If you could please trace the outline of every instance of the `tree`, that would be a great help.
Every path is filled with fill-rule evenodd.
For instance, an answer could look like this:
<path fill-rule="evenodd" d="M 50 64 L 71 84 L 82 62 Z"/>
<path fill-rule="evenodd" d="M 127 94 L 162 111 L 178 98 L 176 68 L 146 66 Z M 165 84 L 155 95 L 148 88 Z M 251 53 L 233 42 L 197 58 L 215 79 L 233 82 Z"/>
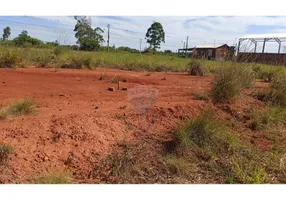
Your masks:
<path fill-rule="evenodd" d="M 102 35 L 104 31 L 101 28 L 97 27 L 93 30 L 91 26 L 91 19 L 86 17 L 87 16 L 74 16 L 75 20 L 77 20 L 77 24 L 75 26 L 74 30 L 76 33 L 75 32 L 75 37 L 78 39 L 77 42 L 79 45 L 81 50 L 85 50 L 89 51 L 98 50 L 100 46 L 100 44 L 104 42 L 103 36 Z"/>
<path fill-rule="evenodd" d="M 7 26 L 7 27 L 3 29 L 2 41 L 3 40 L 4 41 L 8 39 L 11 33 L 11 30 L 9 26 Z"/>
<path fill-rule="evenodd" d="M 156 49 L 160 48 L 161 41 L 165 43 L 165 33 L 162 25 L 158 22 L 154 22 L 151 26 L 147 31 L 146 35 L 145 36 L 147 40 L 147 44 L 148 42 L 150 45 L 150 49 L 153 49 L 153 54 L 155 53 Z"/>
<path fill-rule="evenodd" d="M 17 36 L 19 37 L 14 38 L 13 41 L 14 42 L 16 46 L 23 46 L 25 44 L 35 45 L 39 45 L 44 44 L 42 41 L 35 38 L 33 38 L 29 36 L 27 31 L 25 30 L 24 30 Z"/>
<path fill-rule="evenodd" d="M 100 44 L 105 42 L 104 38 L 103 40 L 103 35 L 101 35 L 105 32 L 99 27 L 96 27 L 94 30 L 94 37 Z"/>

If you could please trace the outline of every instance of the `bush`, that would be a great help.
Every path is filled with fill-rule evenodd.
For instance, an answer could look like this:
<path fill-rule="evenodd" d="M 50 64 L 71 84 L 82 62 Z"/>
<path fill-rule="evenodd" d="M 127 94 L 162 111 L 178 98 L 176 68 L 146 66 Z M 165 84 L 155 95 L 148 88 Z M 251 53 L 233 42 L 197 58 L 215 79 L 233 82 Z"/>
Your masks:
<path fill-rule="evenodd" d="M 6 50 L 1 50 L 0 55 L 0 68 L 10 68 L 23 67 L 24 65 L 24 60 L 22 56 L 21 55 L 20 51 L 15 49 L 4 49 Z"/>
<path fill-rule="evenodd" d="M 216 75 L 212 84 L 211 95 L 212 99 L 214 103 L 221 102 L 225 102 L 231 99 L 240 94 L 240 90 L 243 88 L 247 88 L 251 86 L 253 79 L 254 78 L 252 69 L 248 67 L 231 66 L 227 66 L 225 67 L 221 67 L 221 68 L 217 70 Z"/>
<path fill-rule="evenodd" d="M 68 51 L 65 47 L 59 46 L 57 46 L 57 47 L 53 49 L 53 53 L 57 56 L 61 55 L 62 54 L 67 51 Z"/>
<path fill-rule="evenodd" d="M 188 65 L 189 75 L 198 76 L 203 76 L 205 74 L 205 70 L 202 66 L 200 62 L 196 60 L 192 60 L 192 61 L 188 63 Z"/>

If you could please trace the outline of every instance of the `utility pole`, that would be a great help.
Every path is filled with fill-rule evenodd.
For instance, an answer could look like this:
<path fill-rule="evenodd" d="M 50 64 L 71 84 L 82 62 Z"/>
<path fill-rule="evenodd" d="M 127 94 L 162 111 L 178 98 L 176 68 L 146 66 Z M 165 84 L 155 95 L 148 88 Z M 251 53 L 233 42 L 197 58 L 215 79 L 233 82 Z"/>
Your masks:
<path fill-rule="evenodd" d="M 142 39 L 140 37 L 140 55 L 141 53 L 141 47 Z"/>
<path fill-rule="evenodd" d="M 186 58 L 188 57 L 187 54 L 188 42 L 188 37 L 187 35 L 186 48 L 186 52 L 185 50 L 186 56 L 185 54 Z"/>
<path fill-rule="evenodd" d="M 109 52 L 109 47 L 110 33 L 110 24 L 108 24 L 108 41 L 107 39 L 108 47 L 108 54 Z"/>

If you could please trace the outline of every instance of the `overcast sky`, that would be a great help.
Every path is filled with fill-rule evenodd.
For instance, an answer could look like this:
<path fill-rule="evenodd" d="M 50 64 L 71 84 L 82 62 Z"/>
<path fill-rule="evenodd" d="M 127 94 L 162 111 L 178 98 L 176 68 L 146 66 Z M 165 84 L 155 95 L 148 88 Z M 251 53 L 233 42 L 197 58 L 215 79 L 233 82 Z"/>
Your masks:
<path fill-rule="evenodd" d="M 127 16 L 123 17 L 109 16 L 91 16 L 93 28 L 98 27 L 105 29 L 104 39 L 107 40 L 107 25 L 110 24 L 110 45 L 121 46 L 130 46 L 128 47 L 139 49 L 140 45 L 140 37 L 142 40 L 142 50 L 147 46 L 145 38 L 145 33 L 154 20 L 161 23 L 165 31 L 166 38 L 166 42 L 160 46 L 162 50 L 169 49 L 175 51 L 179 48 L 182 48 L 187 36 L 189 36 L 189 41 L 188 46 L 191 47 L 201 44 L 218 44 L 225 43 L 229 45 L 233 45 L 237 43 L 239 37 L 249 34 L 285 33 L 286 33 L 286 17 L 261 17 L 263 16 L 256 17 L 220 16 L 197 17 L 193 16 L 189 17 L 160 17 L 156 16 L 140 17 L 131 17 Z M 8 17 L 0 16 L 0 28 L 2 29 L 9 25 L 11 29 L 11 39 L 15 37 L 23 30 L 27 30 L 30 36 L 46 41 L 53 41 L 58 40 L 62 43 L 69 44 L 75 44 L 76 42 L 73 29 L 76 22 L 72 16 L 60 16 L 56 17 L 50 16 L 36 16 L 38 17 L 26 16 Z M 266 52 L 277 52 L 278 44 L 272 43 L 266 44 Z M 261 44 L 257 47 L 261 50 Z"/>

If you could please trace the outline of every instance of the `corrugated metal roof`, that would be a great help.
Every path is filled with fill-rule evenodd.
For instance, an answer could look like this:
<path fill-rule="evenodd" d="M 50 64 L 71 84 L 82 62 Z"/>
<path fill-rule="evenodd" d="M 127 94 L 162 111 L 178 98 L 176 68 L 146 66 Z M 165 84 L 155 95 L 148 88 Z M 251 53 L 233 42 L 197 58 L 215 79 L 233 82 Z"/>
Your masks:
<path fill-rule="evenodd" d="M 196 48 L 217 48 L 222 46 L 226 44 L 205 44 L 203 45 L 198 45 L 194 47 Z"/>
<path fill-rule="evenodd" d="M 261 34 L 247 35 L 239 38 L 242 39 L 257 39 L 272 38 L 286 38 L 286 33 L 279 33 L 275 34 Z"/>

